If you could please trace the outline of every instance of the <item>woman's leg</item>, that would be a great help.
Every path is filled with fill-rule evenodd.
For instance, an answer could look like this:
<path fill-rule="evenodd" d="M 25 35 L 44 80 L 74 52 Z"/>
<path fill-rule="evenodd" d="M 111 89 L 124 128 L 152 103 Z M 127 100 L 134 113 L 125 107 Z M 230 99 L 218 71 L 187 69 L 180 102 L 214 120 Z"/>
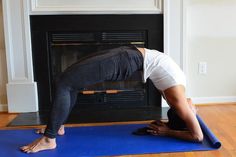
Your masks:
<path fill-rule="evenodd" d="M 56 148 L 56 136 L 59 129 L 63 124 L 66 120 L 74 105 L 75 105 L 76 97 L 76 89 L 80 89 L 85 85 L 92 84 L 103 81 L 100 77 L 99 71 L 100 73 L 100 67 L 98 63 L 97 62 L 93 62 L 82 66 L 76 65 L 72 67 L 67 71 L 66 71 L 57 79 L 55 87 L 55 95 L 54 100 L 51 111 L 50 117 L 45 131 L 43 136 L 32 143 L 28 145 L 21 147 L 21 150 L 27 153 L 33 153 L 44 150 L 52 149 Z"/>
<path fill-rule="evenodd" d="M 80 63 L 74 65 L 66 70 L 62 75 L 57 81 L 56 84 L 55 97 L 51 112 L 51 115 L 46 129 L 43 137 L 40 138 L 28 145 L 21 148 L 24 152 L 31 153 L 37 152 L 43 150 L 52 149 L 56 147 L 56 140 L 55 138 L 58 130 L 65 121 L 74 105 L 75 99 L 71 100 L 71 92 L 76 89 L 79 89 L 88 85 L 106 81 L 107 80 L 123 80 L 131 76 L 133 72 L 142 68 L 142 64 L 143 60 L 142 55 L 135 49 L 131 51 L 126 51 L 126 49 L 115 49 L 110 52 L 99 56 L 95 56 Z"/>
<path fill-rule="evenodd" d="M 62 132 L 64 132 L 64 127 L 62 126 L 66 121 L 73 107 L 74 107 L 77 96 L 77 94 L 76 90 L 73 89 L 73 84 L 69 85 L 66 84 L 66 80 L 63 79 L 65 78 L 62 78 L 58 80 L 56 84 L 56 92 L 54 102 L 51 111 L 50 118 L 48 122 L 48 124 L 44 133 L 44 135 L 50 138 L 55 138 L 59 130 Z M 62 128 L 62 130 L 59 129 Z"/>
<path fill-rule="evenodd" d="M 111 57 L 114 59 L 114 55 L 110 55 L 103 54 L 105 55 L 97 57 L 97 56 L 88 59 L 78 63 L 70 67 L 57 79 L 55 87 L 55 94 L 50 116 L 46 129 L 44 133 L 44 136 L 25 146 L 21 147 L 21 150 L 27 153 L 34 153 L 43 150 L 53 149 L 56 148 L 56 137 L 58 130 L 61 126 L 66 120 L 75 103 L 76 99 L 76 95 L 74 91 L 95 83 L 102 82 L 107 79 L 107 75 L 113 74 L 113 72 L 118 70 L 112 69 L 115 68 L 112 60 L 108 59 Z M 102 61 L 106 59 L 106 66 Z M 101 69 L 102 66 L 105 69 Z M 118 56 L 119 53 L 115 54 Z M 100 64 L 103 63 L 103 66 Z"/>
<path fill-rule="evenodd" d="M 68 78 L 64 76 L 57 80 L 56 85 L 55 99 L 52 108 L 48 124 L 43 136 L 27 146 L 21 147 L 21 150 L 28 153 L 33 153 L 44 150 L 52 149 L 56 148 L 56 140 L 55 138 L 58 132 L 59 128 L 60 128 L 64 129 L 62 125 L 66 120 L 69 114 L 75 103 L 76 97 L 75 91 L 72 89 L 71 85 L 67 85 L 66 83 Z"/>

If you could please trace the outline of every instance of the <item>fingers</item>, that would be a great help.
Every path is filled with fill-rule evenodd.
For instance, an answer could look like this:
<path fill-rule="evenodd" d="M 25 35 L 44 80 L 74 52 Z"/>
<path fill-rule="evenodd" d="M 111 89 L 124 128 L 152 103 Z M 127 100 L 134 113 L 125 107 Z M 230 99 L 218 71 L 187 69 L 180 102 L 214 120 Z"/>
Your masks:
<path fill-rule="evenodd" d="M 157 123 L 159 124 L 159 122 L 155 121 L 154 121 L 150 123 L 148 127 L 150 129 L 147 129 L 147 132 L 153 135 L 158 135 L 158 130 L 157 132 L 158 128 Z"/>
<path fill-rule="evenodd" d="M 147 130 L 147 132 L 153 135 L 158 135 L 158 132 L 155 130 Z"/>
<path fill-rule="evenodd" d="M 158 125 L 153 124 L 149 124 L 149 126 L 148 127 L 153 130 L 157 130 L 159 128 Z"/>
<path fill-rule="evenodd" d="M 153 135 L 159 135 L 160 131 L 160 129 L 157 125 L 153 124 L 150 124 L 149 127 L 151 129 L 146 131 L 150 133 Z"/>
<path fill-rule="evenodd" d="M 147 130 L 147 132 L 155 136 L 165 136 L 166 134 L 166 132 L 161 130 Z"/>
<path fill-rule="evenodd" d="M 154 135 L 160 135 L 162 136 L 167 134 L 169 130 L 169 129 L 165 122 L 163 122 L 159 120 L 154 122 L 153 122 L 149 124 L 148 128 L 151 128 L 147 131 L 151 134 Z"/>
<path fill-rule="evenodd" d="M 166 124 L 167 123 L 160 121 L 162 120 L 156 120 L 150 123 L 151 124 L 162 126 L 165 126 Z"/>

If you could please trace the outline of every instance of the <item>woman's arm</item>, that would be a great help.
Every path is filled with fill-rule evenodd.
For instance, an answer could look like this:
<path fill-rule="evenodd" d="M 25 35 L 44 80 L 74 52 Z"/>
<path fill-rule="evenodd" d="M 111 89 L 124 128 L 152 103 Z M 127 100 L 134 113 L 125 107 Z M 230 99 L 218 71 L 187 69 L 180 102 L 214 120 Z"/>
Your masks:
<path fill-rule="evenodd" d="M 157 135 L 165 135 L 174 137 L 187 140 L 196 141 L 202 141 L 203 139 L 203 134 L 195 114 L 188 104 L 187 100 L 185 96 L 185 90 L 183 86 L 179 85 L 180 86 L 175 86 L 168 89 L 164 91 L 165 97 L 170 107 L 174 109 L 178 115 L 185 123 L 187 127 L 188 131 L 181 131 L 171 130 L 166 126 L 160 125 L 156 125 L 156 127 L 154 127 L 151 123 L 150 127 L 155 131 Z"/>
<path fill-rule="evenodd" d="M 146 131 L 154 135 L 165 136 L 169 136 L 177 138 L 186 140 L 190 141 L 194 141 L 199 142 L 202 140 L 195 140 L 192 136 L 191 132 L 187 130 L 171 130 L 166 124 L 161 122 L 162 124 L 158 123 L 160 124 L 150 124 L 149 127 L 151 129 Z"/>

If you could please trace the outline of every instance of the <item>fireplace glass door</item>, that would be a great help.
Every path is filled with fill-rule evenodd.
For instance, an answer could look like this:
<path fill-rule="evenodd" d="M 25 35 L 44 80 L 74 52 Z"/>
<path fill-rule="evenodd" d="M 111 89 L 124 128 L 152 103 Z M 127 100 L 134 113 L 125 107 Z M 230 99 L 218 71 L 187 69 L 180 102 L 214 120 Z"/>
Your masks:
<path fill-rule="evenodd" d="M 101 51 L 104 50 L 126 45 L 134 45 L 138 47 L 145 47 L 146 39 L 146 31 L 98 31 L 96 32 L 51 32 L 49 33 L 51 72 L 51 81 L 54 82 L 55 78 L 67 68 L 81 59 L 88 56 Z M 142 71 L 136 71 L 128 80 L 122 81 L 109 81 L 96 84 L 88 86 L 83 89 L 78 91 L 78 97 L 77 106 L 80 108 L 99 107 L 99 108 L 103 107 L 116 108 L 143 107 L 147 105 L 145 84 L 143 84 L 142 77 Z"/>

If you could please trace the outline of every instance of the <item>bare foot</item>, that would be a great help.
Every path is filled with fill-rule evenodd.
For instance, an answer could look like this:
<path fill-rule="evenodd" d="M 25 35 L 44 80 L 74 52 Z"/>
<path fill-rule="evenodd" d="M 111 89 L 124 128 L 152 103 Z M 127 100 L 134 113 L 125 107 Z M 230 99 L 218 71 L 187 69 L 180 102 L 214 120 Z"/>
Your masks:
<path fill-rule="evenodd" d="M 191 98 L 187 98 L 187 101 L 189 105 L 193 105 L 192 99 Z"/>
<path fill-rule="evenodd" d="M 20 148 L 23 152 L 28 153 L 34 153 L 45 150 L 55 149 L 56 147 L 56 141 L 55 137 L 54 139 L 51 139 L 45 136 L 40 137 L 42 138 L 37 139 L 30 144 L 27 145 Z"/>
<path fill-rule="evenodd" d="M 63 124 L 58 131 L 58 135 L 62 135 L 61 136 L 65 134 L 65 129 Z M 45 128 L 42 128 L 35 131 L 37 132 L 35 133 L 40 134 L 44 134 L 45 130 Z"/>
<path fill-rule="evenodd" d="M 187 98 L 187 101 L 189 105 L 191 110 L 192 110 L 194 114 L 197 114 L 197 110 L 198 110 L 194 104 L 193 103 L 191 99 L 192 98 Z"/>

